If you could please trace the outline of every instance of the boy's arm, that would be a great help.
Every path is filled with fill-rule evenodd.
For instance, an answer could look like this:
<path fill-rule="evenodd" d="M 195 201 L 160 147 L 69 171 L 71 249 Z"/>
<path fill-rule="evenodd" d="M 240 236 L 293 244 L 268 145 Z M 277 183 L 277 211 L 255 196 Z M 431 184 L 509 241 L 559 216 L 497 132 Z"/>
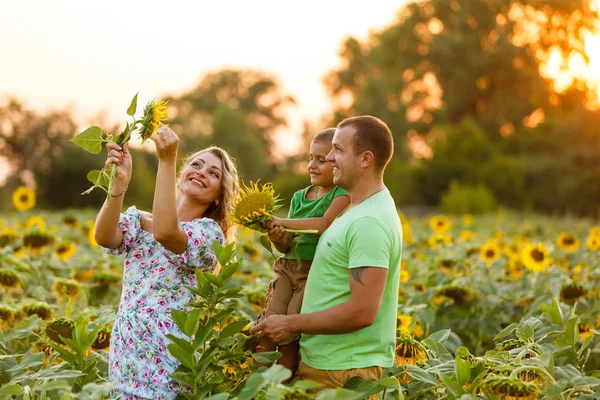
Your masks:
<path fill-rule="evenodd" d="M 323 233 L 331 224 L 340 213 L 349 205 L 350 201 L 349 196 L 338 196 L 333 199 L 331 204 L 323 216 L 324 217 L 289 219 L 291 218 L 281 218 L 273 217 L 273 225 L 281 226 L 285 228 L 303 230 L 313 229 L 317 230 L 319 235 Z"/>
<path fill-rule="evenodd" d="M 283 227 L 279 226 L 274 226 L 269 229 L 269 239 L 274 245 L 276 249 L 280 252 L 285 254 L 290 248 L 289 243 L 295 235 L 285 231 Z"/>

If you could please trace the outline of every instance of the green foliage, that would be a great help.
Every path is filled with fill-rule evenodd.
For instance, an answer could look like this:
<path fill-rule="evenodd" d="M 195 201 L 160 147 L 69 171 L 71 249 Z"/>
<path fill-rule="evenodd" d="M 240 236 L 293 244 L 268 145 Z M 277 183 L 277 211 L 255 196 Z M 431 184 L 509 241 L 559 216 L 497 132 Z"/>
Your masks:
<path fill-rule="evenodd" d="M 452 182 L 449 190 L 442 195 L 441 202 L 441 208 L 443 212 L 451 214 L 482 214 L 494 210 L 496 203 L 493 195 L 489 189 L 483 185 L 472 186 L 468 185 L 462 185 L 457 182 Z"/>

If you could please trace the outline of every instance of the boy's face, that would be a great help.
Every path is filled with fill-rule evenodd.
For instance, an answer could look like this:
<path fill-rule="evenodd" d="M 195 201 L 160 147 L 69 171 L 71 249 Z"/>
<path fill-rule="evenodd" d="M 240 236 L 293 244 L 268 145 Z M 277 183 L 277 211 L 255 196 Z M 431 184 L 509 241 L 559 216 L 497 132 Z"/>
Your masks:
<path fill-rule="evenodd" d="M 327 155 L 331 149 L 331 145 L 324 143 L 316 143 L 312 142 L 310 146 L 308 170 L 311 178 L 311 184 L 323 187 L 333 186 L 333 170 L 332 163 L 326 160 Z"/>

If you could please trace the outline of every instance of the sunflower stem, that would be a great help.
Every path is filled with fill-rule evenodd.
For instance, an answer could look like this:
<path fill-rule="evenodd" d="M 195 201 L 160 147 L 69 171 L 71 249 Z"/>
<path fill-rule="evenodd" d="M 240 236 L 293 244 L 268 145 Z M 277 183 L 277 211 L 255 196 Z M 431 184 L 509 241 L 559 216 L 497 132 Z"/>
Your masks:
<path fill-rule="evenodd" d="M 114 178 L 116 175 L 117 168 L 116 164 L 112 164 L 111 168 L 111 172 L 108 180 L 107 197 L 106 201 L 108 206 L 110 203 L 111 195 L 111 191 L 113 183 Z"/>

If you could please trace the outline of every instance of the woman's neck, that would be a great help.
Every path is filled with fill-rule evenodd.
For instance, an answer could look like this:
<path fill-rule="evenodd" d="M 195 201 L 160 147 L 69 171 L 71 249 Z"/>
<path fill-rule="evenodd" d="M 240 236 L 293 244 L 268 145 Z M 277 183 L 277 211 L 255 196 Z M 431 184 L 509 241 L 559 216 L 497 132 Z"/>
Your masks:
<path fill-rule="evenodd" d="M 204 204 L 200 204 L 196 202 L 192 202 L 187 198 L 181 195 L 177 196 L 177 213 L 179 221 L 188 222 L 198 218 L 202 218 L 210 205 Z"/>

